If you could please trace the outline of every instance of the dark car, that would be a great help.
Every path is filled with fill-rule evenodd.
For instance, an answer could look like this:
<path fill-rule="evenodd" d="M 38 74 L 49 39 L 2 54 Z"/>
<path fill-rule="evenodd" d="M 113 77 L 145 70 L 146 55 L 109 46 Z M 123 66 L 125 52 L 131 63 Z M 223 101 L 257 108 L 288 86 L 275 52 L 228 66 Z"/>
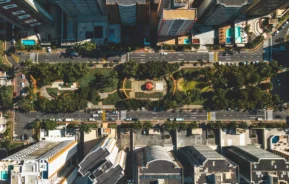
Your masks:
<path fill-rule="evenodd" d="M 138 118 L 132 118 L 132 121 L 138 121 Z"/>
<path fill-rule="evenodd" d="M 281 119 L 283 117 L 279 115 L 276 115 L 275 118 L 277 119 Z"/>

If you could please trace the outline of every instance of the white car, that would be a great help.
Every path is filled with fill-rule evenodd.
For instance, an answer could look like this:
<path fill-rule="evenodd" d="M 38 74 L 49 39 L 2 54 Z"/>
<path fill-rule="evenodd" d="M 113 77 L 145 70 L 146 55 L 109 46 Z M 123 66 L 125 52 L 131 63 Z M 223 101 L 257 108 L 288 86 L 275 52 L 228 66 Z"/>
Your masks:
<path fill-rule="evenodd" d="M 257 118 L 257 121 L 262 121 L 264 119 L 260 118 Z"/>
<path fill-rule="evenodd" d="M 51 53 L 51 47 L 47 47 L 47 52 Z"/>
<path fill-rule="evenodd" d="M 21 78 L 24 79 L 25 79 L 25 75 L 23 74 L 21 74 Z"/>
<path fill-rule="evenodd" d="M 57 118 L 56 121 L 58 122 L 62 122 L 64 120 L 61 118 Z"/>
<path fill-rule="evenodd" d="M 93 118 L 89 118 L 89 121 L 97 121 Z"/>
<path fill-rule="evenodd" d="M 103 111 L 102 110 L 98 110 L 97 113 L 102 113 Z"/>
<path fill-rule="evenodd" d="M 20 85 L 22 87 L 24 87 L 25 86 L 23 81 Z"/>
<path fill-rule="evenodd" d="M 92 117 L 98 117 L 98 114 L 92 114 Z"/>

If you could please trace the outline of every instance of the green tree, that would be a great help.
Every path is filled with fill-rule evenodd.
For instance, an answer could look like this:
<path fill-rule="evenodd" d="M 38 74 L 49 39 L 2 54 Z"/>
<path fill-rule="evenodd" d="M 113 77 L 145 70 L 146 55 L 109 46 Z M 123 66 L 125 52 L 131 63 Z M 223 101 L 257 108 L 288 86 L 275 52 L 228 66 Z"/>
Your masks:
<path fill-rule="evenodd" d="M 189 125 L 188 123 L 188 128 L 194 129 L 198 128 L 198 123 L 195 121 L 191 122 Z"/>
<path fill-rule="evenodd" d="M 140 121 L 136 121 L 138 122 L 133 123 L 133 127 L 135 130 L 139 130 L 143 129 L 143 125 Z"/>
<path fill-rule="evenodd" d="M 32 99 L 26 98 L 22 98 L 18 103 L 21 110 L 28 112 L 32 111 L 33 109 L 33 104 L 34 102 L 30 100 Z"/>
<path fill-rule="evenodd" d="M 143 128 L 148 130 L 149 129 L 153 127 L 153 125 L 151 121 L 145 121 L 143 124 Z"/>
<path fill-rule="evenodd" d="M 250 82 L 250 83 L 255 84 L 260 82 L 261 78 L 259 74 L 258 73 L 254 73 L 251 75 Z"/>
<path fill-rule="evenodd" d="M 0 107 L 4 109 L 7 109 L 12 108 L 13 104 L 12 95 L 12 90 L 10 86 L 4 86 L 0 87 Z"/>
<path fill-rule="evenodd" d="M 181 123 L 178 123 L 178 129 L 179 131 L 183 131 L 187 130 L 188 126 L 187 123 L 183 122 L 179 122 Z"/>
<path fill-rule="evenodd" d="M 247 123 L 243 121 L 241 121 L 238 125 L 238 127 L 244 129 L 248 129 L 248 127 L 249 127 Z"/>
<path fill-rule="evenodd" d="M 48 120 L 44 120 L 43 123 L 46 130 L 53 130 L 57 127 L 57 123 L 54 121 Z"/>
<path fill-rule="evenodd" d="M 91 128 L 92 128 L 91 124 L 83 123 L 80 125 L 80 132 L 82 132 L 86 134 L 90 133 L 91 132 Z"/>

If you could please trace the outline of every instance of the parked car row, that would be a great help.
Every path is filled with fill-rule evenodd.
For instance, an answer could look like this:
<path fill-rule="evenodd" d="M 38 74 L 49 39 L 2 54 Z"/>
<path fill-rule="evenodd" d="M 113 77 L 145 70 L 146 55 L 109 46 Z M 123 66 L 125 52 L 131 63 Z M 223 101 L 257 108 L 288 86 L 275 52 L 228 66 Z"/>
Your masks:
<path fill-rule="evenodd" d="M 281 27 L 278 27 L 280 28 L 271 35 L 275 36 L 286 26 L 289 22 L 289 21 L 287 21 L 283 23 Z"/>

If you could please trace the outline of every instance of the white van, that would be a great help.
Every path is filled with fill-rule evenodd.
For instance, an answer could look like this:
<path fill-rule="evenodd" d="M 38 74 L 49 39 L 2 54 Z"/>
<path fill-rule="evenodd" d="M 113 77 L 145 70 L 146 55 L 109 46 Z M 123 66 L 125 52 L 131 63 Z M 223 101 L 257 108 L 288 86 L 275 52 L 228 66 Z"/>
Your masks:
<path fill-rule="evenodd" d="M 175 121 L 184 121 L 184 118 L 175 118 Z"/>
<path fill-rule="evenodd" d="M 98 117 L 98 114 L 92 114 L 92 117 Z"/>
<path fill-rule="evenodd" d="M 72 118 L 66 118 L 65 121 L 68 122 L 74 121 L 74 119 Z"/>

